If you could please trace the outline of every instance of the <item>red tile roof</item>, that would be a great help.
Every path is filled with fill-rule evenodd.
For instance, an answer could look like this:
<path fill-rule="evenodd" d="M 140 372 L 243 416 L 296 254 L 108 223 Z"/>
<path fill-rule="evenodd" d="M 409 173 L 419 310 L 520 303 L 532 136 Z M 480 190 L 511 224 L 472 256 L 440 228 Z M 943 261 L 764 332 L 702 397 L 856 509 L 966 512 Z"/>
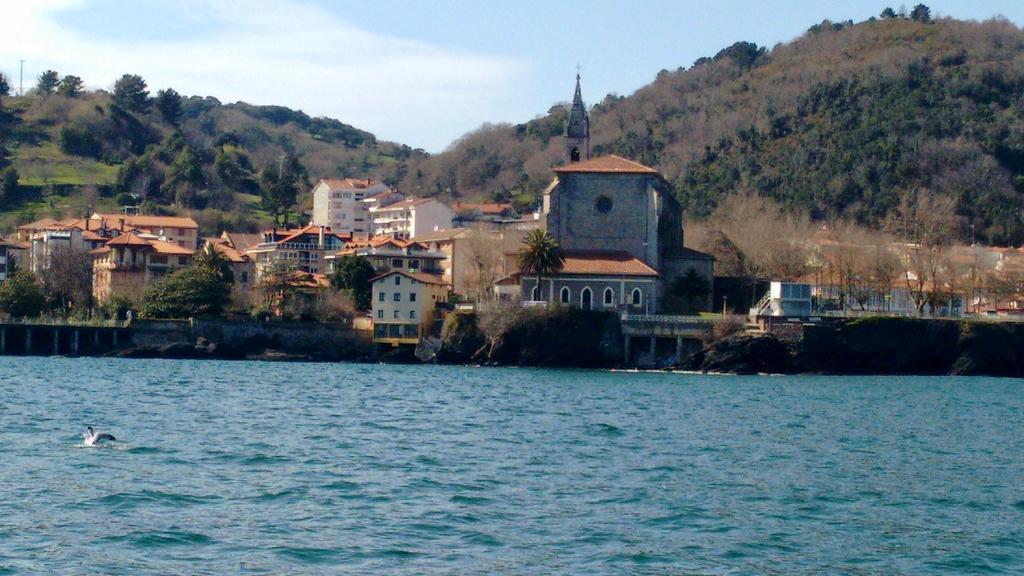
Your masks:
<path fill-rule="evenodd" d="M 350 178 L 334 179 L 324 178 L 320 180 L 325 183 L 332 189 L 366 189 L 380 183 L 377 181 L 366 179 L 358 179 Z"/>
<path fill-rule="evenodd" d="M 93 215 L 93 219 L 100 219 L 108 221 L 108 227 L 114 227 L 113 225 L 123 219 L 125 224 L 131 226 L 141 228 L 174 228 L 197 229 L 198 225 L 191 217 L 164 216 L 138 215 L 104 214 L 97 213 Z"/>
<path fill-rule="evenodd" d="M 570 250 L 563 251 L 565 262 L 563 268 L 557 273 L 561 275 L 594 275 L 654 277 L 658 275 L 656 271 L 624 251 Z"/>
<path fill-rule="evenodd" d="M 478 211 L 483 215 L 500 215 L 504 213 L 513 211 L 513 205 L 506 203 L 478 203 L 456 202 L 450 207 L 457 212 L 469 212 Z"/>
<path fill-rule="evenodd" d="M 438 276 L 420 273 L 413 273 L 400 270 L 393 270 L 377 276 L 371 279 L 371 283 L 383 278 L 396 274 L 398 274 L 415 280 L 425 284 L 448 286 L 450 284 L 444 281 Z"/>
<path fill-rule="evenodd" d="M 641 164 L 613 155 L 599 157 L 584 161 L 572 163 L 555 168 L 553 172 L 560 173 L 607 173 L 630 174 L 659 174 L 656 170 Z"/>
<path fill-rule="evenodd" d="M 151 247 L 151 241 L 141 238 L 134 234 L 126 233 L 128 234 L 122 234 L 110 240 L 105 244 L 108 246 L 130 246 Z"/>

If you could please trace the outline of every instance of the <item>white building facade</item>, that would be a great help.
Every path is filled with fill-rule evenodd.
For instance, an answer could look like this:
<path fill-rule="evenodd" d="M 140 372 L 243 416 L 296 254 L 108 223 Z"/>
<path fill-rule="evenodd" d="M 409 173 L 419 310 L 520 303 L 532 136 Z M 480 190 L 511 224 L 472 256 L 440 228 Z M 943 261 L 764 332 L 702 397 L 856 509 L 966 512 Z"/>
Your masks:
<path fill-rule="evenodd" d="M 369 219 L 368 207 L 363 199 L 389 191 L 389 187 L 382 183 L 367 179 L 322 179 L 313 189 L 313 202 L 312 225 L 328 227 L 334 232 L 349 234 L 356 236 L 368 236 L 371 232 L 371 223 Z"/>
<path fill-rule="evenodd" d="M 373 227 L 372 232 L 373 236 L 389 236 L 403 240 L 442 230 L 450 229 L 455 213 L 447 206 L 434 198 L 410 198 L 385 206 L 376 207 L 369 209 Z"/>

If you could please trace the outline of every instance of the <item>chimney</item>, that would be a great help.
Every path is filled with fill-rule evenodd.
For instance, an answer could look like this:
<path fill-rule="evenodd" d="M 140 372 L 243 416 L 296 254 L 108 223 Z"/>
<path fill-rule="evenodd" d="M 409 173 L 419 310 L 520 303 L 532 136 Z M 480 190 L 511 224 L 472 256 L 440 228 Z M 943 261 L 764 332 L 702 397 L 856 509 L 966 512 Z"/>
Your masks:
<path fill-rule="evenodd" d="M 325 235 L 325 231 L 324 226 L 319 226 L 318 237 L 318 249 L 324 249 Z"/>
<path fill-rule="evenodd" d="M 123 218 L 119 218 L 118 222 L 119 224 L 119 230 L 123 232 L 124 230 L 125 223 L 125 219 Z"/>

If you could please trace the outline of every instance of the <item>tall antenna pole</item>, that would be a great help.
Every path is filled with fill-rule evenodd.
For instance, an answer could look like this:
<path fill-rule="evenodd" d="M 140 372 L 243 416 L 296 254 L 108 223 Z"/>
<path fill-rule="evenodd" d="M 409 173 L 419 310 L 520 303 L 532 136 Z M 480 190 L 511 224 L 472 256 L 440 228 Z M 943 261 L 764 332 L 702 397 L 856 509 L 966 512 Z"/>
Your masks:
<path fill-rule="evenodd" d="M 25 61 L 24 59 L 20 59 L 20 67 L 19 90 L 19 96 L 24 96 L 23 79 L 24 65 Z"/>

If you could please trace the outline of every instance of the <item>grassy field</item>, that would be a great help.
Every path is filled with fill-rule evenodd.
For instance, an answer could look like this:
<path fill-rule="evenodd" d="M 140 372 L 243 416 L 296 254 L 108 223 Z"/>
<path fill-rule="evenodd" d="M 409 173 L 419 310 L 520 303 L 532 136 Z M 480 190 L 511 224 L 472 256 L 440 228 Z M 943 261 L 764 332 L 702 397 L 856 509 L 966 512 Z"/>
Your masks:
<path fill-rule="evenodd" d="M 62 185 L 95 185 L 112 184 L 116 180 L 118 168 L 89 159 L 63 154 L 55 143 L 45 142 L 38 146 L 21 146 L 16 149 L 13 164 L 19 175 L 19 184 L 26 186 L 44 186 L 49 184 Z"/>

